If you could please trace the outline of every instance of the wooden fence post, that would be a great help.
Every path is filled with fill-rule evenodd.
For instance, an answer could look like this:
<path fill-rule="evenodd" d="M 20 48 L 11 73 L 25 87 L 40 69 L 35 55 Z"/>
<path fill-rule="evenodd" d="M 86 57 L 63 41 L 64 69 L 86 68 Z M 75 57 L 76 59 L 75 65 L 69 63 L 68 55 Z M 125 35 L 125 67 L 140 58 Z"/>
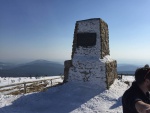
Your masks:
<path fill-rule="evenodd" d="M 51 87 L 52 85 L 52 78 L 51 80 Z"/>
<path fill-rule="evenodd" d="M 26 93 L 26 83 L 24 83 L 24 93 Z"/>
<path fill-rule="evenodd" d="M 22 85 L 21 86 L 19 89 L 20 91 L 23 86 L 24 90 L 24 94 L 27 93 L 27 87 L 28 85 L 26 84 L 37 82 L 39 82 L 44 81 L 42 80 L 37 80 L 33 81 L 25 82 L 12 84 L 1 86 L 0 85 L 0 90 L 2 88 L 14 86 L 18 85 Z M 56 78 L 46 79 L 47 80 L 49 81 L 50 79 L 51 85 L 52 87 L 53 85 L 53 81 L 51 80 L 60 79 L 60 77 Z M 45 78 L 44 80 L 45 81 Z M 54 82 L 55 84 L 55 81 Z"/>

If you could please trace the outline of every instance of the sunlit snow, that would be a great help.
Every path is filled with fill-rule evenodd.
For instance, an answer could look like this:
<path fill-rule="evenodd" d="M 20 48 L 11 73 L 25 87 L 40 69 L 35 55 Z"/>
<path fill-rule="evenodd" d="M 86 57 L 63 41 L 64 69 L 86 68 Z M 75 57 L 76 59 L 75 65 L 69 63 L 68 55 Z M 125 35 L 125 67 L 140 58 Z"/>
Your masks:
<path fill-rule="evenodd" d="M 120 80 L 116 79 L 114 83 L 114 84 L 111 85 L 109 90 L 103 90 L 98 87 L 92 86 L 85 83 L 80 84 L 70 83 L 69 82 L 65 84 L 55 87 L 53 87 L 44 92 L 33 93 L 27 94 L 23 94 L 15 96 L 13 95 L 5 95 L 1 94 L 0 97 L 0 113 L 69 113 L 67 112 L 76 113 L 122 113 L 122 108 L 121 101 L 122 95 L 127 88 L 129 88 L 129 86 L 125 83 L 123 82 L 127 81 L 131 82 L 135 79 L 134 78 L 133 76 L 123 76 L 122 80 Z M 1 84 L 2 83 L 4 82 L 3 79 L 1 79 Z"/>

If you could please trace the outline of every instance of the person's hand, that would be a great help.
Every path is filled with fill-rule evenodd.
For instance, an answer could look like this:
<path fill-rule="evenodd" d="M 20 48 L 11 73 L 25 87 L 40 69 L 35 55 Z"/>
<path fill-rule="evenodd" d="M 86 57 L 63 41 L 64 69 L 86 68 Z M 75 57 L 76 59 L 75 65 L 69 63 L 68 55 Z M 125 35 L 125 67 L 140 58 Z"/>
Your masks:
<path fill-rule="evenodd" d="M 145 111 L 145 113 L 150 113 L 150 107 L 148 107 Z"/>
<path fill-rule="evenodd" d="M 135 106 L 136 110 L 140 113 L 150 113 L 150 105 L 145 103 L 142 101 L 137 101 L 135 104 Z"/>

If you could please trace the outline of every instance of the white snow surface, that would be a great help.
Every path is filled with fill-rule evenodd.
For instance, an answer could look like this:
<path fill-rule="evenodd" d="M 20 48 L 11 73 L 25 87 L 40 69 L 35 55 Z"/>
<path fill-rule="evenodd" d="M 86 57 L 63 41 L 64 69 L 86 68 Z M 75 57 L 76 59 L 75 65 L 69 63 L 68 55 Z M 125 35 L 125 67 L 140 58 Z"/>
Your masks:
<path fill-rule="evenodd" d="M 123 76 L 123 79 L 121 80 L 116 79 L 114 83 L 111 85 L 109 90 L 101 89 L 98 87 L 86 84 L 85 86 L 86 82 L 80 84 L 69 82 L 65 84 L 55 87 L 53 87 L 48 90 L 44 92 L 33 93 L 27 94 L 23 94 L 15 96 L 13 95 L 0 95 L 0 113 L 122 113 L 122 108 L 121 99 L 123 94 L 125 90 L 129 88 L 129 86 L 128 85 L 124 83 L 124 81 L 128 81 L 132 82 L 134 79 L 134 77 L 128 76 Z"/>
<path fill-rule="evenodd" d="M 36 77 L 38 78 L 34 77 L 1 77 L 0 80 L 0 86 L 11 85 L 9 84 L 20 83 L 34 81 L 42 80 L 53 79 L 61 77 L 59 76 L 46 76 L 48 77 L 42 76 L 44 77 Z"/>

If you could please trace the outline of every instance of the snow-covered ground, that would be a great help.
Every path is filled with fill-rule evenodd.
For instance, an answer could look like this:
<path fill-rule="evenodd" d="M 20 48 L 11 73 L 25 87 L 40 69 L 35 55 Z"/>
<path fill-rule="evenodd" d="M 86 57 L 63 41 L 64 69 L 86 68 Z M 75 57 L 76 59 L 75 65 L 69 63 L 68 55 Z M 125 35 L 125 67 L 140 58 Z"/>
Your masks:
<path fill-rule="evenodd" d="M 10 94 L 14 92 L 16 92 L 18 95 L 17 91 L 18 92 L 19 90 L 20 94 L 24 92 L 25 91 L 24 87 L 24 83 L 26 83 L 26 91 L 28 88 L 28 92 L 34 92 L 32 91 L 37 92 L 38 90 L 42 90 L 43 89 L 44 91 L 44 88 L 53 86 L 63 82 L 63 76 L 44 76 L 42 77 L 18 77 L 20 78 L 14 77 L 1 77 L 0 80 L 1 81 L 0 84 L 0 95 L 5 94 Z M 38 86 L 38 89 L 35 88 Z M 34 90 L 33 88 L 34 86 Z"/>
<path fill-rule="evenodd" d="M 44 76 L 42 77 L 0 77 L 0 86 L 2 86 L 16 83 L 20 83 L 32 81 L 44 80 L 56 78 L 59 78 L 61 76 L 46 76 L 48 77 Z"/>
<path fill-rule="evenodd" d="M 122 95 L 127 88 L 129 88 L 129 86 L 125 83 L 123 82 L 128 81 L 132 82 L 135 78 L 132 76 L 123 76 L 123 80 L 115 80 L 114 84 L 112 84 L 109 90 L 104 90 L 94 86 L 88 85 L 89 84 L 85 85 L 87 83 L 81 84 L 77 84 L 69 82 L 60 86 L 50 88 L 50 89 L 44 92 L 37 93 L 23 94 L 15 96 L 11 95 L 0 95 L 0 113 L 69 113 L 67 112 L 76 113 L 122 113 L 122 108 L 121 101 Z"/>

